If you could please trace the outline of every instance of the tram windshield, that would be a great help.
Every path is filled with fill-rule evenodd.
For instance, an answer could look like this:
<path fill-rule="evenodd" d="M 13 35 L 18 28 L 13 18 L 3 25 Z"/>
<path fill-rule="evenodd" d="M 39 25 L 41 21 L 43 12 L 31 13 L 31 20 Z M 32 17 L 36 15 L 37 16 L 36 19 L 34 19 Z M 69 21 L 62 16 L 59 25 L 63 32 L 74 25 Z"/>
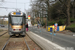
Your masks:
<path fill-rule="evenodd" d="M 12 24 L 18 24 L 16 25 L 21 24 L 22 24 L 23 20 L 23 17 L 11 17 L 12 21 Z"/>

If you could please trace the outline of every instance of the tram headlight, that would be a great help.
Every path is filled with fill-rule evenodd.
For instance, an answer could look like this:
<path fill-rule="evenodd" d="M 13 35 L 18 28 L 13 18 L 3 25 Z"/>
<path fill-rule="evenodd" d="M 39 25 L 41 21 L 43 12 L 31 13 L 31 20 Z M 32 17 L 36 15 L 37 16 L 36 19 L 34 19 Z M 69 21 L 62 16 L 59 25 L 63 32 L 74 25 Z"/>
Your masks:
<path fill-rule="evenodd" d="M 21 29 L 18 30 L 21 31 Z"/>
<path fill-rule="evenodd" d="M 13 29 L 14 31 L 16 30 L 14 29 Z"/>

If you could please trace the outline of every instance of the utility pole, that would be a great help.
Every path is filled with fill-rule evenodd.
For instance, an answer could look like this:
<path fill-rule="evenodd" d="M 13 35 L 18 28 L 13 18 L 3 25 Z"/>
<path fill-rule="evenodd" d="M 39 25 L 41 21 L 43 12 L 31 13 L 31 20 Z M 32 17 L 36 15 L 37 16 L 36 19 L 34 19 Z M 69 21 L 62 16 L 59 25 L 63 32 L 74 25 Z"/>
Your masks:
<path fill-rule="evenodd" d="M 41 8 L 39 4 L 39 8 L 40 12 L 39 10 L 40 20 L 40 25 L 41 23 L 41 12 L 40 8 Z M 40 3 L 41 5 L 41 2 Z"/>
<path fill-rule="evenodd" d="M 47 10 L 47 17 L 46 15 L 47 21 L 47 27 L 48 25 L 48 19 L 49 13 L 48 15 L 49 11 L 48 10 L 49 6 L 48 1 L 50 0 L 46 0 Z"/>
<path fill-rule="evenodd" d="M 42 25 L 43 23 L 43 8 L 42 9 Z M 43 6 L 43 2 L 42 5 Z"/>

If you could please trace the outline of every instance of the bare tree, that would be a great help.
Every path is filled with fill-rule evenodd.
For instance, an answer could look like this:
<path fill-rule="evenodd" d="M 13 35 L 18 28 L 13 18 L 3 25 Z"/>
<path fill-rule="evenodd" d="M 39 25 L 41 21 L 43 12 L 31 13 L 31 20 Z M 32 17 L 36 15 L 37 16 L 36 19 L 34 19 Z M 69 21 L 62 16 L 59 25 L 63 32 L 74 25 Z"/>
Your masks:
<path fill-rule="evenodd" d="M 66 6 L 67 10 L 66 9 L 67 13 L 67 22 L 66 22 L 68 27 L 69 24 L 70 26 L 70 6 L 71 0 L 59 0 L 60 2 Z"/>

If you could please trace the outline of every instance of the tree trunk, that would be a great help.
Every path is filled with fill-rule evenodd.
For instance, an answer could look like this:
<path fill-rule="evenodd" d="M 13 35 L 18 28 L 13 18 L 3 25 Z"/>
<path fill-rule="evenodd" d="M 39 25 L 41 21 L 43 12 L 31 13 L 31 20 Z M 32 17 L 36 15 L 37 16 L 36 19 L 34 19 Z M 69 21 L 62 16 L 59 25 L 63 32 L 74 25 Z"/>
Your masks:
<path fill-rule="evenodd" d="M 49 0 L 48 3 L 48 20 L 50 21 L 51 20 L 50 16 L 49 7 Z"/>
<path fill-rule="evenodd" d="M 48 20 L 50 20 L 49 8 L 49 0 L 46 1 L 47 7 L 47 12 Z"/>
<path fill-rule="evenodd" d="M 74 3 L 73 1 L 73 5 L 72 14 L 72 18 L 74 18 Z"/>
<path fill-rule="evenodd" d="M 68 0 L 67 3 L 67 27 L 70 23 L 70 4 L 71 0 Z"/>

